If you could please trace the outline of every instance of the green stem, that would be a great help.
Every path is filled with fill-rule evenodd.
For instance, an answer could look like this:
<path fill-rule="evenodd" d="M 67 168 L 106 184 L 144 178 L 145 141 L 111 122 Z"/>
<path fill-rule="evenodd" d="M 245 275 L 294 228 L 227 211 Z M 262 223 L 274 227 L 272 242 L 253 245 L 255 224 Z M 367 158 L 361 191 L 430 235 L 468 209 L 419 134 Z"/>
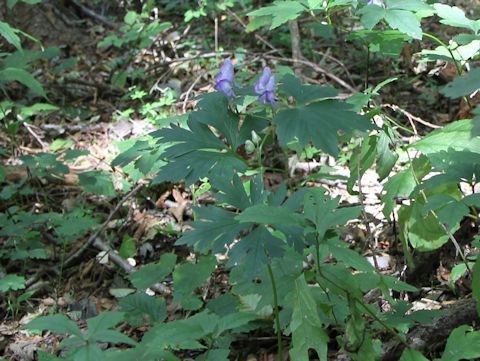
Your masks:
<path fill-rule="evenodd" d="M 453 61 L 456 68 L 457 74 L 460 76 L 463 72 L 462 68 L 456 59 L 452 51 L 449 46 L 442 41 L 442 40 L 435 36 L 431 34 L 427 33 L 423 33 L 424 36 L 433 40 L 441 46 L 447 49 Z M 468 97 L 464 96 L 463 98 L 467 104 L 470 110 L 474 109 Z"/>
<path fill-rule="evenodd" d="M 279 314 L 278 298 L 276 285 L 274 275 L 270 263 L 267 264 L 268 271 L 272 285 L 272 288 L 274 304 L 275 324 L 277 336 L 278 349 L 277 360 L 282 361 L 284 360 L 283 355 L 283 350 L 282 333 L 280 325 Z"/>
<path fill-rule="evenodd" d="M 326 280 L 334 285 L 341 290 L 346 293 L 347 296 L 352 298 L 356 302 L 364 308 L 364 310 L 382 326 L 386 330 L 395 336 L 400 342 L 406 346 L 408 345 L 404 337 L 400 334 L 393 328 L 388 325 L 382 320 L 365 304 L 363 300 L 353 294 L 347 289 L 338 284 L 330 279 L 321 272 L 321 269 L 318 269 L 320 276 Z"/>

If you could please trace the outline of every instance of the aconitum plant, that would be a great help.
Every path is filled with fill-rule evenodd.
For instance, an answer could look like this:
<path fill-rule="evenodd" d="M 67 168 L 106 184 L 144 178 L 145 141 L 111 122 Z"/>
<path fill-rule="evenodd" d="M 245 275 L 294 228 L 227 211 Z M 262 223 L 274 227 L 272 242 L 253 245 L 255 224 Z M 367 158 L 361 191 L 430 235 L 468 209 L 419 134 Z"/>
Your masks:
<path fill-rule="evenodd" d="M 226 59 L 223 64 L 218 75 L 216 76 L 215 89 L 223 93 L 229 97 L 234 96 L 233 86 L 234 80 L 234 68 L 233 64 L 230 59 Z"/>
<path fill-rule="evenodd" d="M 254 89 L 255 93 L 259 95 L 259 101 L 265 104 L 269 103 L 273 106 L 276 100 L 275 93 L 276 84 L 275 83 L 275 77 L 272 73 L 270 67 L 265 67 L 262 74 L 259 79 L 255 84 Z"/>

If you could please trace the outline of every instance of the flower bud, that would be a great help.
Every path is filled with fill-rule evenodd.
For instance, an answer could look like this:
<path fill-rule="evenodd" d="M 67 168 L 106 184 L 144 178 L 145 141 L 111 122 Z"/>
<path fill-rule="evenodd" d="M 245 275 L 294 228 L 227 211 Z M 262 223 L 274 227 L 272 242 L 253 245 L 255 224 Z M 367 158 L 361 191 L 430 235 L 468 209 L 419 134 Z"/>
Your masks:
<path fill-rule="evenodd" d="M 254 143 L 250 140 L 246 140 L 245 143 L 245 150 L 247 154 L 251 154 L 255 152 L 256 147 Z"/>
<path fill-rule="evenodd" d="M 261 142 L 261 138 L 253 129 L 251 132 L 251 138 L 254 144 L 257 145 Z"/>

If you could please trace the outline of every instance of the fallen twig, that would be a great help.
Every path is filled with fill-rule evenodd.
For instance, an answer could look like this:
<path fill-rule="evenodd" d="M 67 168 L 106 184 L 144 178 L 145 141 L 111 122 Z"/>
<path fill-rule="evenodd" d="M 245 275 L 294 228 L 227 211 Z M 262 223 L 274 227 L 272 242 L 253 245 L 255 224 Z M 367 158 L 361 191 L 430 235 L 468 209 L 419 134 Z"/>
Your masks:
<path fill-rule="evenodd" d="M 121 207 L 123 203 L 133 196 L 144 184 L 139 182 L 127 195 L 125 195 L 110 213 L 107 218 L 101 226 L 97 228 L 97 229 L 79 249 L 75 253 L 68 257 L 64 264 L 65 267 L 68 266 L 76 259 L 90 246 L 94 243 L 96 239 L 106 228 L 115 214 Z"/>
<path fill-rule="evenodd" d="M 382 107 L 391 109 L 394 111 L 399 112 L 403 114 L 408 118 L 411 123 L 413 128 L 415 132 L 417 130 L 416 129 L 412 123 L 412 121 L 415 121 L 419 123 L 434 129 L 438 129 L 442 128 L 442 126 L 436 125 L 426 121 L 412 114 L 396 105 L 390 104 L 383 104 Z"/>

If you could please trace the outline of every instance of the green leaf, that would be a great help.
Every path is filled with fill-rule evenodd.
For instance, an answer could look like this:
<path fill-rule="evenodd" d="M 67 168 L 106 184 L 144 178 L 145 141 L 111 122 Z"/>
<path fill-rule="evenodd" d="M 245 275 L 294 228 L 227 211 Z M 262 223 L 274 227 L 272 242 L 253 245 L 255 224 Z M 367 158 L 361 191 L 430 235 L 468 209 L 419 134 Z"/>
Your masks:
<path fill-rule="evenodd" d="M 124 320 L 124 316 L 123 312 L 115 312 L 109 311 L 111 312 L 102 312 L 98 315 L 94 317 L 87 320 L 88 332 L 88 339 L 94 339 L 98 332 L 111 328 L 115 326 Z"/>
<path fill-rule="evenodd" d="M 12 28 L 8 23 L 1 21 L 0 22 L 0 35 L 5 38 L 5 40 L 19 50 L 21 50 L 21 41 L 17 34 L 18 33 L 18 29 Z M 1 77 L 0 80 L 2 80 Z"/>
<path fill-rule="evenodd" d="M 383 211 L 385 216 L 389 216 L 394 208 L 396 198 L 405 198 L 410 196 L 417 184 L 417 180 L 420 181 L 429 172 L 431 167 L 426 156 L 424 156 L 413 160 L 412 165 L 408 168 L 390 178 L 384 186 L 385 194 L 382 199 L 385 204 Z"/>
<path fill-rule="evenodd" d="M 171 273 L 175 265 L 176 261 L 176 255 L 172 253 L 164 253 L 160 258 L 159 262 L 155 264 L 149 264 L 129 275 L 128 278 L 137 289 L 145 289 L 151 286 L 156 283 L 161 282 L 167 275 Z"/>
<path fill-rule="evenodd" d="M 74 358 L 73 356 L 73 361 L 104 361 L 105 357 L 100 348 L 97 344 L 93 343 L 91 343 L 79 348 L 75 353 Z"/>
<path fill-rule="evenodd" d="M 124 235 L 119 251 L 119 255 L 123 258 L 126 259 L 135 255 L 137 251 L 136 246 L 136 240 L 128 235 Z"/>
<path fill-rule="evenodd" d="M 0 291 L 3 292 L 7 292 L 10 290 L 14 290 L 24 289 L 25 287 L 25 277 L 23 276 L 19 276 L 15 274 L 9 274 L 4 277 L 0 279 Z"/>
<path fill-rule="evenodd" d="M 370 137 L 362 141 L 361 145 L 358 146 L 354 149 L 349 162 L 350 173 L 350 177 L 347 183 L 347 189 L 350 194 L 359 193 L 353 191 L 353 187 L 358 179 L 362 177 L 365 173 L 373 164 L 377 155 L 377 136 L 370 136 Z"/>
<path fill-rule="evenodd" d="M 360 212 L 361 208 L 357 207 L 349 207 L 337 209 L 340 199 L 340 197 L 333 199 L 326 195 L 326 191 L 324 188 L 316 187 L 312 187 L 307 190 L 304 197 L 304 212 L 305 218 L 311 221 L 316 226 L 315 231 L 320 239 L 322 239 L 327 231 L 329 229 L 335 226 L 344 224 L 349 220 L 354 219 Z"/>
<path fill-rule="evenodd" d="M 324 100 L 326 101 L 317 102 L 287 110 L 279 111 L 273 119 L 273 121 L 277 127 L 277 133 L 281 144 L 286 145 L 296 137 L 299 141 L 299 145 L 303 147 L 311 143 L 316 147 L 325 151 L 335 156 L 338 154 L 338 145 L 337 134 L 340 130 L 345 133 L 350 133 L 354 131 L 364 131 L 374 128 L 365 117 L 357 114 L 351 110 L 351 105 L 335 100 Z"/>
<path fill-rule="evenodd" d="M 430 361 L 422 355 L 419 351 L 412 349 L 407 349 L 409 348 L 405 349 L 399 361 Z"/>
<path fill-rule="evenodd" d="M 437 129 L 419 141 L 409 146 L 421 151 L 424 154 L 436 153 L 442 151 L 456 150 L 457 151 L 463 151 L 463 150 L 476 153 L 480 153 L 480 137 L 474 136 L 472 134 L 475 124 L 473 120 L 467 119 L 454 122 L 441 129 Z"/>
<path fill-rule="evenodd" d="M 129 337 L 125 335 L 118 331 L 114 330 L 103 329 L 98 331 L 93 335 L 89 335 L 89 339 L 93 341 L 104 342 L 115 344 L 120 343 L 131 345 L 136 345 L 137 343 Z"/>
<path fill-rule="evenodd" d="M 214 270 L 216 265 L 216 259 L 212 256 L 203 256 L 195 263 L 186 262 L 177 266 L 173 274 L 173 280 L 175 289 L 173 303 L 182 305 L 182 307 L 188 310 L 196 310 L 202 306 L 202 302 L 197 298 L 192 295 L 193 291 L 204 284 Z"/>
<path fill-rule="evenodd" d="M 315 301 L 307 284 L 303 274 L 295 280 L 294 303 L 291 323 L 290 324 L 290 329 L 292 333 L 292 347 L 290 351 L 290 355 L 293 361 L 309 361 L 308 351 L 312 348 L 316 351 L 320 361 L 327 361 L 327 346 L 329 339 L 322 326 L 318 313 Z"/>
<path fill-rule="evenodd" d="M 397 29 L 401 32 L 406 34 L 416 39 L 422 40 L 422 31 L 420 22 L 417 18 L 412 12 L 405 10 L 392 10 L 388 9 L 386 13 L 385 19 L 392 29 Z"/>
<path fill-rule="evenodd" d="M 470 360 L 480 357 L 480 332 L 474 331 L 472 327 L 467 325 L 462 325 L 453 330 L 448 339 L 441 361 L 457 361 L 465 359 Z"/>
<path fill-rule="evenodd" d="M 165 299 L 153 297 L 141 292 L 126 297 L 120 300 L 119 303 L 122 311 L 126 312 L 126 320 L 134 326 L 141 326 L 145 321 L 144 316 L 147 316 L 151 324 L 162 322 L 167 317 Z"/>
<path fill-rule="evenodd" d="M 377 171 L 379 177 L 379 181 L 381 181 L 387 177 L 390 173 L 397 161 L 399 156 L 396 152 L 391 150 L 390 147 L 394 144 L 388 135 L 385 130 L 381 132 L 378 139 L 377 146 L 377 156 L 378 154 L 376 171 Z"/>
<path fill-rule="evenodd" d="M 102 171 L 93 170 L 85 172 L 79 174 L 79 182 L 81 186 L 85 189 L 85 191 L 100 195 L 108 196 L 112 197 L 116 195 L 116 192 L 112 180 L 112 174 Z"/>
<path fill-rule="evenodd" d="M 206 352 L 195 359 L 197 361 L 229 361 L 229 357 L 230 351 L 229 349 L 211 349 Z"/>
<path fill-rule="evenodd" d="M 181 238 L 177 240 L 176 245 L 184 245 L 195 246 L 195 250 L 205 253 L 211 250 L 215 253 L 220 253 L 225 251 L 225 245 L 231 243 L 237 237 L 238 233 L 244 229 L 249 228 L 250 224 L 241 224 L 235 219 L 237 214 L 217 207 L 209 206 L 211 207 L 202 207 L 195 210 L 196 216 L 196 220 L 190 224 L 194 229 L 185 233 Z"/>
<path fill-rule="evenodd" d="M 285 243 L 284 241 L 276 237 L 264 226 L 261 225 L 257 227 L 239 242 L 235 243 L 229 254 L 228 266 L 233 267 L 236 265 L 241 264 L 245 266 L 245 276 L 253 279 L 264 272 L 263 268 L 266 263 L 269 262 L 269 257 L 281 257 L 284 251 L 283 247 Z"/>
<path fill-rule="evenodd" d="M 328 86 L 304 85 L 299 81 L 301 80 L 290 74 L 288 74 L 283 77 L 283 82 L 280 88 L 280 91 L 294 97 L 298 104 L 303 104 L 308 103 L 314 101 L 323 100 L 334 97 L 339 93 L 335 88 Z"/>
<path fill-rule="evenodd" d="M 480 30 L 480 20 L 471 20 L 466 17 L 464 11 L 458 7 L 441 4 L 433 4 L 434 7 L 437 12 L 437 15 L 441 18 L 440 22 L 446 25 L 457 27 L 466 28 L 471 30 L 476 33 Z"/>
<path fill-rule="evenodd" d="M 378 24 L 381 20 L 385 18 L 386 14 L 386 9 L 380 6 L 366 6 L 362 8 L 357 13 L 361 15 L 361 21 L 364 26 L 369 30 L 373 29 L 374 26 Z"/>
<path fill-rule="evenodd" d="M 77 336 L 82 339 L 85 339 L 82 333 L 74 321 L 71 320 L 65 316 L 60 314 L 55 315 L 39 317 L 35 319 L 28 323 L 25 327 L 32 330 L 48 330 L 56 333 L 67 334 L 72 334 Z"/>
<path fill-rule="evenodd" d="M 43 96 L 41 97 L 47 98 L 46 94 L 41 84 L 28 72 L 23 69 L 10 67 L 0 70 L 0 82 L 7 82 L 16 81 L 24 85 L 38 95 Z"/>
<path fill-rule="evenodd" d="M 300 214 L 292 212 L 292 211 L 285 207 L 264 205 L 260 204 L 261 205 L 255 205 L 246 209 L 239 215 L 234 218 L 241 223 L 256 223 L 286 226 L 302 226 L 304 223 L 304 218 Z"/>
<path fill-rule="evenodd" d="M 480 68 L 476 68 L 463 75 L 456 78 L 439 92 L 450 98 L 458 98 L 463 96 L 467 96 L 480 89 Z"/>
<path fill-rule="evenodd" d="M 422 0 L 387 0 L 387 8 L 390 9 L 399 9 L 411 11 L 415 12 L 432 10 L 433 9 Z"/>
<path fill-rule="evenodd" d="M 261 17 L 267 16 L 271 17 L 272 21 L 271 22 L 270 30 L 274 29 L 290 20 L 293 20 L 300 16 L 307 8 L 303 6 L 300 2 L 296 1 L 275 1 L 272 5 L 250 12 L 246 15 L 256 17 L 263 16 Z"/>

